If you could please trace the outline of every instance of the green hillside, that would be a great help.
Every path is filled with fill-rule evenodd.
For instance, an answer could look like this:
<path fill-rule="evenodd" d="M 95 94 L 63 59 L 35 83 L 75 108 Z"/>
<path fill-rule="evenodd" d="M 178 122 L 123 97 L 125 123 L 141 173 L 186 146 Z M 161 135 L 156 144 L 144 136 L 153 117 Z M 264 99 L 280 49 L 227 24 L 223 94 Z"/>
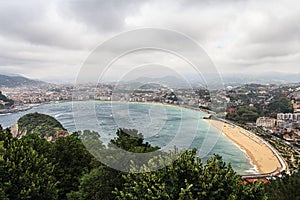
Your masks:
<path fill-rule="evenodd" d="M 14 101 L 10 99 L 8 99 L 5 95 L 4 96 L 0 90 L 0 109 L 4 109 L 3 108 L 12 106 L 14 103 Z"/>
<path fill-rule="evenodd" d="M 23 116 L 17 121 L 19 132 L 24 132 L 25 130 L 27 134 L 36 134 L 43 138 L 46 137 L 51 137 L 49 136 L 55 137 L 55 133 L 59 131 L 63 132 L 62 133 L 66 132 L 66 129 L 62 126 L 60 122 L 59 122 L 53 117 L 48 115 L 42 114 L 35 112 L 36 113 L 31 113 Z"/>
<path fill-rule="evenodd" d="M 37 85 L 45 83 L 41 81 L 38 81 L 30 79 L 20 76 L 9 76 L 0 74 L 0 87 L 14 87 L 28 85 Z"/>

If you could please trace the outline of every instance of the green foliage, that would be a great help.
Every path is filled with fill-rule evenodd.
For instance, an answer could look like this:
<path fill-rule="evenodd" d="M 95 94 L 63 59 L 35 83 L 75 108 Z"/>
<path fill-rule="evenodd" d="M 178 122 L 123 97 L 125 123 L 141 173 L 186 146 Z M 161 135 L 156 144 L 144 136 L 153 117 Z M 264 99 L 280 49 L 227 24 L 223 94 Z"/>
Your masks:
<path fill-rule="evenodd" d="M 9 200 L 4 191 L 3 188 L 0 188 L 0 199 L 3 200 Z"/>
<path fill-rule="evenodd" d="M 159 147 L 153 147 L 148 143 L 144 143 L 143 135 L 136 130 L 118 129 L 117 132 L 117 137 L 111 140 L 111 141 L 108 145 L 109 149 L 104 149 L 104 146 L 99 142 L 98 133 L 85 131 L 82 133 L 80 133 L 80 137 L 93 153 L 93 154 L 97 154 L 97 148 L 99 151 L 99 147 L 102 150 L 101 159 L 104 159 L 109 162 L 113 166 L 115 165 L 124 169 L 128 168 L 129 171 L 130 164 L 130 160 L 136 160 L 135 155 L 132 155 L 123 160 L 124 156 L 122 152 L 115 149 L 119 148 L 136 153 L 143 153 L 152 152 L 159 149 Z M 84 175 L 81 179 L 79 189 L 78 191 L 73 191 L 67 195 L 69 200 L 70 199 L 111 199 L 115 198 L 112 192 L 115 188 L 123 188 L 123 180 L 121 177 L 127 173 L 122 172 L 106 166 L 100 165 L 92 170 L 89 174 Z"/>
<path fill-rule="evenodd" d="M 122 171 L 130 171 L 130 165 L 133 160 L 137 165 L 141 165 L 147 161 L 149 156 L 152 156 L 157 154 L 161 154 L 161 152 L 156 150 L 160 149 L 156 145 L 155 147 L 151 146 L 148 142 L 144 142 L 143 135 L 136 130 L 122 129 L 117 129 L 117 137 L 111 140 L 107 147 L 109 147 L 106 152 L 106 156 L 103 156 L 105 160 L 105 163 L 109 163 L 112 168 L 118 169 L 122 169 Z"/>
<path fill-rule="evenodd" d="M 7 197 L 10 199 L 66 199 L 66 194 L 71 191 L 78 189 L 80 179 L 84 174 L 89 172 L 92 168 L 100 165 L 91 155 L 86 149 L 79 138 L 77 132 L 69 136 L 60 138 L 54 143 L 46 141 L 35 134 L 30 134 L 25 136 L 20 139 L 13 138 L 8 129 L 3 131 L 0 126 L 0 164 L 1 178 L 0 197 Z"/>
<path fill-rule="evenodd" d="M 291 175 L 286 175 L 283 177 L 279 179 L 271 181 L 267 186 L 266 184 L 266 191 L 270 200 L 291 200 L 289 199 L 298 200 L 300 199 L 300 192 L 299 188 L 300 184 L 300 172 L 296 172 Z"/>
<path fill-rule="evenodd" d="M 209 159 L 203 165 L 195 150 L 185 150 L 180 153 L 176 150 L 168 153 L 155 154 L 146 165 L 141 166 L 135 162 L 131 162 L 131 171 L 151 171 L 144 173 L 127 173 L 118 171 L 103 165 L 94 159 L 82 143 L 89 144 L 93 153 L 100 149 L 106 152 L 102 155 L 115 159 L 116 161 L 124 155 L 118 153 L 112 157 L 110 153 L 118 147 L 137 153 L 156 152 L 159 148 L 144 142 L 143 136 L 135 130 L 119 129 L 116 136 L 106 148 L 102 143 L 97 132 L 85 131 L 60 138 L 54 142 L 48 142 L 34 134 L 30 134 L 19 139 L 13 138 L 9 130 L 4 130 L 0 127 L 0 199 L 67 199 L 71 200 L 124 199 L 178 199 L 185 200 L 208 199 L 254 200 L 266 199 L 268 194 L 270 199 L 300 199 L 298 190 L 300 177 L 299 173 L 274 181 L 265 187 L 262 182 L 257 182 L 244 184 L 239 175 L 217 155 Z M 149 170 L 158 166 L 166 166 L 155 171 Z"/>
<path fill-rule="evenodd" d="M 268 106 L 269 115 L 273 116 L 275 117 L 277 113 L 292 113 L 293 111 L 293 106 L 289 99 L 285 97 L 281 97 L 281 98 L 276 99 L 271 102 Z"/>
<path fill-rule="evenodd" d="M 3 160 L 2 158 L 0 169 L 1 171 L 0 177 L 1 191 L 0 195 L 1 195 L 10 199 L 57 199 L 57 191 L 56 187 L 57 183 L 53 175 L 54 166 L 50 163 L 48 159 L 41 154 L 40 154 L 30 145 L 22 139 L 19 140 L 8 135 L 7 131 L 0 130 L 1 139 L 6 138 L 3 142 L 3 146 L 4 150 L 2 153 Z"/>
<path fill-rule="evenodd" d="M 90 173 L 85 175 L 81 178 L 80 183 L 79 191 L 74 192 L 74 191 L 70 193 L 67 195 L 69 200 L 87 199 L 92 200 L 106 200 L 113 199 L 113 196 L 112 191 L 117 187 L 121 187 L 121 177 L 123 173 L 117 171 L 105 166 L 101 166 L 92 170 Z"/>
<path fill-rule="evenodd" d="M 57 186 L 59 190 L 59 199 L 67 199 L 66 194 L 73 190 L 77 190 L 79 185 L 79 181 L 82 176 L 90 171 L 92 167 L 91 163 L 93 159 L 91 154 L 88 152 L 76 133 L 73 133 L 72 135 L 65 137 L 60 138 L 52 144 L 51 149 L 50 158 L 55 167 L 54 170 L 54 175 L 59 182 Z"/>
<path fill-rule="evenodd" d="M 293 111 L 293 106 L 289 99 L 285 97 L 279 97 L 281 98 L 276 98 L 267 106 L 264 104 L 257 104 L 254 106 L 242 106 L 237 109 L 236 113 L 232 114 L 228 113 L 226 117 L 227 119 L 235 121 L 242 123 L 255 122 L 258 117 L 263 116 L 275 117 L 276 118 L 277 113 L 292 113 Z M 241 99 L 246 103 L 247 104 L 251 103 L 245 100 L 251 98 L 251 94 L 248 94 L 246 99 Z M 231 97 L 231 100 L 237 100 L 242 98 L 238 97 Z"/>
<path fill-rule="evenodd" d="M 37 134 L 41 137 L 47 137 L 51 136 L 53 137 L 56 131 L 61 130 L 67 131 L 66 130 L 55 118 L 48 115 L 42 114 L 36 112 L 34 113 L 27 114 L 20 118 L 17 122 L 19 128 L 19 132 L 26 131 L 27 131 L 27 134 Z"/>
<path fill-rule="evenodd" d="M 88 130 L 84 130 L 83 132 L 80 131 L 77 133 L 79 137 L 85 145 L 86 146 L 87 146 L 91 149 L 96 148 L 96 149 L 100 148 L 101 149 L 105 148 L 105 147 L 100 139 L 100 136 L 98 132 Z"/>
<path fill-rule="evenodd" d="M 6 106 L 5 106 L 1 104 L 0 105 L 0 109 L 2 109 L 8 106 L 8 107 L 13 105 L 14 103 L 14 101 L 10 99 L 8 99 L 5 95 L 4 96 L 0 90 L 0 100 L 1 100 L 7 104 Z"/>
<path fill-rule="evenodd" d="M 52 144 L 45 139 L 44 138 L 40 138 L 38 135 L 34 134 L 27 134 L 26 136 L 22 137 L 22 142 L 23 140 L 24 145 L 30 146 L 36 151 L 40 154 L 45 156 L 45 157 L 49 158 L 51 157 L 50 152 L 51 154 L 51 148 Z"/>
<path fill-rule="evenodd" d="M 116 138 L 112 139 L 109 145 L 109 147 L 114 148 L 114 146 L 118 146 L 117 147 L 127 151 L 132 152 L 139 153 L 152 152 L 159 149 L 159 147 L 155 146 L 156 147 L 152 147 L 148 142 L 144 143 L 144 140 L 143 135 L 136 130 L 128 129 L 118 129 L 116 134 L 117 136 Z"/>
<path fill-rule="evenodd" d="M 213 157 L 207 161 L 206 165 L 202 165 L 200 158 L 196 156 L 196 150 L 187 150 L 182 152 L 181 156 L 171 164 L 157 171 L 145 173 L 130 173 L 123 176 L 125 183 L 123 189 L 115 189 L 116 199 L 174 199 L 264 199 L 263 188 L 261 184 L 255 183 L 252 185 L 244 185 L 240 176 L 235 173 L 230 165 L 225 164 L 220 156 Z M 149 165 L 156 165 L 159 163 L 165 163 L 169 159 L 175 159 L 179 154 L 175 151 L 170 153 L 167 157 L 157 157 L 149 161 Z M 250 190 L 254 187 L 257 189 Z"/>
<path fill-rule="evenodd" d="M 227 115 L 227 119 L 228 119 L 242 123 L 253 122 L 257 121 L 256 120 L 259 116 L 259 112 L 255 107 L 247 106 L 243 106 L 239 108 L 238 108 L 237 112 L 233 114 L 229 114 Z"/>

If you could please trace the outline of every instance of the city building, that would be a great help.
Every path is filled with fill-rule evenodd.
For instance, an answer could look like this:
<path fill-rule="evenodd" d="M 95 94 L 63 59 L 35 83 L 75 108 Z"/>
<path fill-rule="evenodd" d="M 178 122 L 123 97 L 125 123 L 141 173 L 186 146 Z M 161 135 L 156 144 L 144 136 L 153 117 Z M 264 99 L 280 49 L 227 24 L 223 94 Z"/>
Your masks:
<path fill-rule="evenodd" d="M 281 120 L 295 122 L 300 122 L 300 113 L 278 113 L 277 116 L 277 120 Z"/>
<path fill-rule="evenodd" d="M 258 118 L 257 118 L 256 122 L 256 126 L 264 127 L 269 128 L 271 128 L 275 127 L 276 123 L 276 119 L 267 117 L 260 117 Z"/>

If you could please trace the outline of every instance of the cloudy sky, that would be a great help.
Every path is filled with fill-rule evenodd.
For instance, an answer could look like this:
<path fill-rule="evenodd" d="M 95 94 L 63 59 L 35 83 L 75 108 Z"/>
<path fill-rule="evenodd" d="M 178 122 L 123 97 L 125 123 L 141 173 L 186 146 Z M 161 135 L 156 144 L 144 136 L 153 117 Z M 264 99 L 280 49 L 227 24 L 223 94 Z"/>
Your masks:
<path fill-rule="evenodd" d="M 115 0 L 108 1 L 100 0 L 75 0 L 35 1 L 31 0 L 17 1 L 12 0 L 6 1 L 1 0 L 0 5 L 0 73 L 9 74 L 20 74 L 28 77 L 51 81 L 73 81 L 89 54 L 100 44 L 121 33 L 139 28 L 155 28 L 175 30 L 192 38 L 206 51 L 220 73 L 231 73 L 240 72 L 244 73 L 263 72 L 272 72 L 300 73 L 300 27 L 299 23 L 300 15 L 300 3 L 296 0 L 276 0 L 272 1 L 252 0 L 169 0 L 127 1 Z M 145 58 L 157 58 L 157 52 L 148 51 Z M 127 58 L 121 65 L 132 64 Z"/>

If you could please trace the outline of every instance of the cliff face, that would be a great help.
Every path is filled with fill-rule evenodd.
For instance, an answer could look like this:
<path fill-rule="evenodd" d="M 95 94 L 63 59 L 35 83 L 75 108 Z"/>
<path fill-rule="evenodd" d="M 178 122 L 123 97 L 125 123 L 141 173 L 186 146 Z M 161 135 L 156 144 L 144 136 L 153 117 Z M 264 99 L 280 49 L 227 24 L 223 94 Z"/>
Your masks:
<path fill-rule="evenodd" d="M 69 135 L 69 133 L 67 131 L 63 130 L 57 130 L 56 132 L 55 130 L 54 136 L 52 136 L 46 137 L 46 140 L 49 141 L 54 141 L 61 137 L 65 137 Z"/>
<path fill-rule="evenodd" d="M 26 130 L 22 131 L 19 132 L 18 124 L 17 123 L 11 127 L 11 132 L 14 137 L 19 138 L 20 138 L 26 135 L 27 131 Z"/>
<path fill-rule="evenodd" d="M 14 137 L 20 138 L 26 135 L 27 134 L 36 134 L 41 137 L 44 138 L 49 141 L 54 141 L 58 139 L 60 137 L 65 137 L 69 135 L 68 131 L 54 118 L 50 116 L 44 114 L 36 113 L 32 113 L 30 114 L 24 115 L 24 116 L 20 118 L 16 124 L 11 127 L 11 131 Z"/>

